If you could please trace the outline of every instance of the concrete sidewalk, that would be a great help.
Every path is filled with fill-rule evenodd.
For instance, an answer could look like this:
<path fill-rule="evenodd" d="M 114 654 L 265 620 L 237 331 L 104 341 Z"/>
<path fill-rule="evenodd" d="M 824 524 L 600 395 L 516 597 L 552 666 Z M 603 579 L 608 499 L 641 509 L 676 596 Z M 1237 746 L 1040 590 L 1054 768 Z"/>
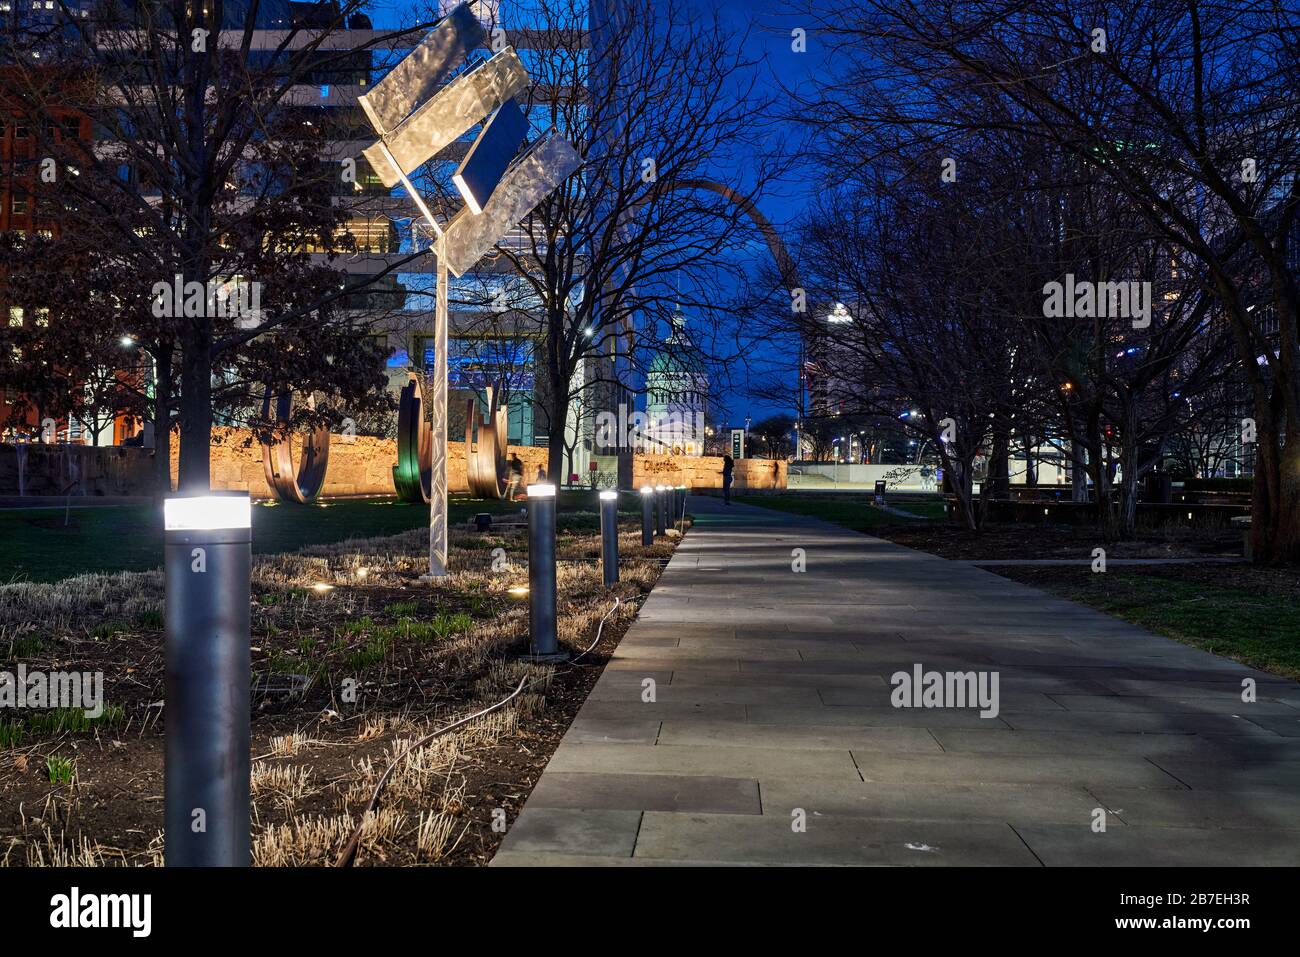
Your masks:
<path fill-rule="evenodd" d="M 494 860 L 493 865 L 621 864 L 1182 865 L 1296 865 L 1300 855 L 1300 686 L 1193 649 L 991 573 L 798 516 L 695 497 L 689 505 L 697 520 L 557 750 Z M 978 708 L 891 706 L 891 674 L 923 670 L 998 673 L 998 716 L 981 718 Z M 1257 681 L 1257 702 L 1242 702 L 1244 678 Z M 804 549 L 806 572 L 792 571 L 794 549 Z"/>

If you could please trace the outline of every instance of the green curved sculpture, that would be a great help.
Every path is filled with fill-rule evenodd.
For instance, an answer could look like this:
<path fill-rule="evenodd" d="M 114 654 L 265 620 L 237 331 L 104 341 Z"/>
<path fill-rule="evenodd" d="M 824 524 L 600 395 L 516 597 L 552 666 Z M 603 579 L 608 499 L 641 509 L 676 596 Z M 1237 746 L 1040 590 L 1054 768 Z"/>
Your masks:
<path fill-rule="evenodd" d="M 412 378 L 401 391 L 399 401 L 397 439 L 397 463 L 392 470 L 395 492 L 400 501 L 425 504 L 430 503 L 431 484 L 432 431 L 424 415 L 422 389 L 418 378 Z"/>

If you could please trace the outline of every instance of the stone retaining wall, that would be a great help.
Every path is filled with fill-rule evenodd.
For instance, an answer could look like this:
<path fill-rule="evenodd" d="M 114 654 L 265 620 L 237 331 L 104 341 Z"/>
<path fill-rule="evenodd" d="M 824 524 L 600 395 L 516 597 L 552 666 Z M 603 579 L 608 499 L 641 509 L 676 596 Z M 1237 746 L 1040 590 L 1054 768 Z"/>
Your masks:
<path fill-rule="evenodd" d="M 153 457 L 150 450 L 127 447 L 98 448 L 74 444 L 57 444 L 23 443 L 22 445 L 0 444 L 0 496 L 53 496 L 69 494 L 80 496 L 129 496 L 149 487 Z"/>
<path fill-rule="evenodd" d="M 59 495 L 71 490 L 74 495 L 115 496 L 151 495 L 153 451 L 140 448 L 29 444 L 20 451 L 13 445 L 0 445 L 0 496 L 19 495 L 19 455 L 23 455 L 23 492 L 27 495 Z M 396 439 L 333 435 L 323 495 L 393 495 L 392 468 L 396 461 Z M 214 428 L 211 461 L 212 488 L 220 490 L 247 490 L 255 497 L 269 497 L 260 446 L 245 429 Z M 636 454 L 633 465 L 633 487 L 661 484 L 684 485 L 694 488 L 722 488 L 722 458 Z M 737 460 L 734 475 L 736 488 L 772 489 L 786 487 L 786 463 L 754 459 Z M 468 492 L 464 442 L 448 442 L 448 481 L 451 492 Z M 518 455 L 523 464 L 525 484 L 535 481 L 539 469 L 547 468 L 547 448 L 509 446 L 508 455 Z M 179 443 L 171 444 L 171 470 L 173 486 L 177 480 Z M 295 463 L 302 441 L 294 438 Z"/>
<path fill-rule="evenodd" d="M 653 454 L 638 454 L 634 457 L 633 485 L 638 488 L 645 485 L 685 485 L 691 488 L 722 488 L 722 456 L 677 456 Z M 772 489 L 785 488 L 787 484 L 787 462 L 758 459 L 740 459 L 735 461 L 733 476 L 733 486 L 738 489 Z"/>

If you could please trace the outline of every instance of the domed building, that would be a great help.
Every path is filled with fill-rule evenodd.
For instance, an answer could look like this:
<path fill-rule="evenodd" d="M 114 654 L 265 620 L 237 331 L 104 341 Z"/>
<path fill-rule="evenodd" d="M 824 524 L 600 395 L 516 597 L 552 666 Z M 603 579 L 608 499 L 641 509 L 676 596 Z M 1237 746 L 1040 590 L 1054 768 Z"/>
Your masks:
<path fill-rule="evenodd" d="M 657 351 L 651 360 L 646 374 L 646 414 L 647 422 L 644 445 L 647 451 L 680 455 L 702 455 L 704 450 L 705 418 L 709 386 L 703 363 L 686 330 L 685 318 L 679 305 L 671 318 L 671 331 L 662 348 Z"/>

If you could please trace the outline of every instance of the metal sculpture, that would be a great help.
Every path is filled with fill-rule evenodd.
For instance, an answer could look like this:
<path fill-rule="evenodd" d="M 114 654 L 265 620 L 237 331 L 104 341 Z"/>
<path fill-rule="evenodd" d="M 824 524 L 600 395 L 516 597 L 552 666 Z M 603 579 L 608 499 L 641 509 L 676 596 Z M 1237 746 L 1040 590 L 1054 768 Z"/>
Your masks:
<path fill-rule="evenodd" d="M 468 484 L 472 495 L 479 498 L 500 499 L 505 495 L 509 467 L 506 458 L 508 435 L 508 409 L 499 407 L 497 393 L 492 386 L 486 388 L 487 412 L 480 418 L 477 409 L 477 399 L 472 397 L 468 400 L 465 439 Z"/>
<path fill-rule="evenodd" d="M 292 407 L 292 394 L 287 392 L 274 397 L 268 388 L 264 398 L 262 419 L 271 420 L 271 400 L 275 400 L 275 419 L 277 432 L 281 437 L 273 442 L 262 441 L 263 461 L 266 481 L 273 495 L 279 502 L 305 504 L 315 501 L 323 489 L 328 463 L 330 443 L 330 433 L 327 425 L 316 426 L 304 439 L 299 464 L 295 472 L 293 460 L 293 436 L 288 430 Z M 314 407 L 309 397 L 309 407 Z"/>
<path fill-rule="evenodd" d="M 432 431 L 424 413 L 423 395 L 419 378 L 413 377 L 401 391 L 399 401 L 397 436 L 397 463 L 393 468 L 393 481 L 398 500 L 426 505 L 430 502 L 431 480 Z"/>
<path fill-rule="evenodd" d="M 387 187 L 400 182 L 431 229 L 437 258 L 434 357 L 430 386 L 430 578 L 447 575 L 447 365 L 449 272 L 462 276 L 542 200 L 581 165 L 581 158 L 567 141 L 551 130 L 516 158 L 524 139 L 516 98 L 525 94 L 530 80 L 515 51 L 507 46 L 453 77 L 453 71 L 487 40 L 487 34 L 467 4 L 459 5 L 433 27 L 422 42 L 358 101 L 380 139 L 363 153 Z M 411 173 L 481 122 L 480 131 L 452 181 L 467 203 L 449 222 L 439 220 L 412 183 Z"/>

